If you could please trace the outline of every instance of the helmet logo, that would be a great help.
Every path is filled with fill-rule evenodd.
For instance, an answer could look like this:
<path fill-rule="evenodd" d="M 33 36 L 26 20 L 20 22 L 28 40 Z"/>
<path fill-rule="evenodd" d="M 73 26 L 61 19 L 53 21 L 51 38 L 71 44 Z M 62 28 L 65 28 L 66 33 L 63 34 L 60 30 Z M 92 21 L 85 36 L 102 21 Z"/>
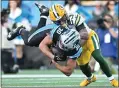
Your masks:
<path fill-rule="evenodd" d="M 63 6 L 60 6 L 60 9 L 63 10 L 64 9 Z"/>
<path fill-rule="evenodd" d="M 69 50 L 70 48 L 70 50 L 74 49 L 78 50 L 80 48 L 78 34 L 77 36 L 77 31 L 72 29 L 73 30 L 69 29 L 71 30 L 68 30 L 61 34 L 59 42 L 59 47 L 64 50 Z"/>

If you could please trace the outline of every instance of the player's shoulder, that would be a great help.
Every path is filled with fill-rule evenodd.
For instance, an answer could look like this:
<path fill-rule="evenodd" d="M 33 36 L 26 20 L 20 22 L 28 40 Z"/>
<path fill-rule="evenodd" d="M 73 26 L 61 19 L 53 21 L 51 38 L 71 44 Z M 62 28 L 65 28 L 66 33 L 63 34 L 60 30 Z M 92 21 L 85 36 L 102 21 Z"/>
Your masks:
<path fill-rule="evenodd" d="M 70 13 L 72 14 L 68 14 L 69 20 L 71 25 L 72 24 L 74 25 L 77 26 L 84 22 L 86 20 L 78 13 Z"/>
<path fill-rule="evenodd" d="M 76 16 L 82 17 L 81 14 L 80 14 L 76 12 L 74 13 L 70 13 L 69 12 L 68 17 L 71 17 L 76 18 Z"/>
<path fill-rule="evenodd" d="M 53 24 L 52 23 L 52 27 L 53 27 L 51 31 L 50 30 L 50 35 L 53 37 L 54 34 L 59 27 L 59 25 Z"/>

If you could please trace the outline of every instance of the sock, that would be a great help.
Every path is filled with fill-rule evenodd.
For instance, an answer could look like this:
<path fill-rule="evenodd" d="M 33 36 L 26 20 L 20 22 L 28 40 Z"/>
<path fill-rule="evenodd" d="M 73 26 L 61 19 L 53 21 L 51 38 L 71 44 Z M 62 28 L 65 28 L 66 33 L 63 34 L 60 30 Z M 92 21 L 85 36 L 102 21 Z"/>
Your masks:
<path fill-rule="evenodd" d="M 18 60 L 18 64 L 21 70 L 23 68 L 24 64 L 24 59 L 22 58 L 17 58 Z"/>
<path fill-rule="evenodd" d="M 40 18 L 43 18 L 47 19 L 48 17 L 44 15 L 41 15 Z"/>
<path fill-rule="evenodd" d="M 86 78 L 90 80 L 92 78 L 93 78 L 94 75 L 93 74 L 89 77 Z"/>
<path fill-rule="evenodd" d="M 80 68 L 82 72 L 87 76 L 85 77 L 91 77 L 92 75 L 90 66 L 88 64 L 88 63 L 84 65 L 80 65 Z"/>
<path fill-rule="evenodd" d="M 40 16 L 47 16 L 48 18 L 49 14 L 49 10 L 48 12 L 42 13 L 41 12 Z"/>
<path fill-rule="evenodd" d="M 94 71 L 97 72 L 99 71 L 100 67 L 99 63 L 96 61 L 94 68 Z"/>
<path fill-rule="evenodd" d="M 22 35 L 23 33 L 23 36 L 25 31 L 26 33 L 26 30 L 22 28 L 22 29 L 19 30 L 19 34 Z"/>
<path fill-rule="evenodd" d="M 112 76 L 107 78 L 110 80 L 108 81 L 111 81 L 115 78 Z"/>
<path fill-rule="evenodd" d="M 37 28 L 33 31 L 35 31 L 42 27 L 46 25 L 47 17 L 48 16 L 44 16 L 42 15 L 39 22 Z"/>

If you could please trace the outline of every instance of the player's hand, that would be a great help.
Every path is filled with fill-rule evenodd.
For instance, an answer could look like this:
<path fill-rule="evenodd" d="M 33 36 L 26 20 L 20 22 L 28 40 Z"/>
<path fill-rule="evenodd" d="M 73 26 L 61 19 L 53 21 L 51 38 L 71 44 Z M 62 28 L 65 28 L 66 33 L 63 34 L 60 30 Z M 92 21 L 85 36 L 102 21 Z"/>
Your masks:
<path fill-rule="evenodd" d="M 66 59 L 66 57 L 62 57 L 55 54 L 54 57 L 50 63 L 50 64 L 55 63 L 57 63 L 59 61 L 65 61 Z"/>
<path fill-rule="evenodd" d="M 50 66 L 53 62 L 53 64 L 57 63 L 53 58 L 50 63 Z"/>
<path fill-rule="evenodd" d="M 52 61 L 49 63 L 52 64 L 53 62 L 53 64 L 57 63 L 53 58 Z"/>

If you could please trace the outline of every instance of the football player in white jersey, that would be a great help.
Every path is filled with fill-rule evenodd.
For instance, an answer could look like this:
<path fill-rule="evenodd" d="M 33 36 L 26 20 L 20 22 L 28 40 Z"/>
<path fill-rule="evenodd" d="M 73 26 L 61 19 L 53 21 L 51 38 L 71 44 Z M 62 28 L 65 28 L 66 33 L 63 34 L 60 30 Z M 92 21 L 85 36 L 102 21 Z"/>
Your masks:
<path fill-rule="evenodd" d="M 90 66 L 88 65 L 90 60 L 91 56 L 93 56 L 95 60 L 99 63 L 101 68 L 104 73 L 108 78 L 112 86 L 113 86 L 117 87 L 118 85 L 118 81 L 114 79 L 110 70 L 100 51 L 99 40 L 97 34 L 93 30 L 89 28 L 85 22 L 85 19 L 79 14 L 78 13 L 68 14 L 67 13 L 62 5 L 57 4 L 53 4 L 49 10 L 49 14 L 50 18 L 55 24 L 60 25 L 66 28 L 72 29 L 74 26 L 79 33 L 81 37 L 82 35 L 81 39 L 83 42 L 82 44 L 83 50 L 80 57 L 77 59 L 77 63 L 80 67 L 81 71 L 85 74 L 87 78 L 80 83 L 80 86 L 86 86 L 92 82 L 96 81 L 96 78 L 91 72 Z M 46 47 L 47 45 L 51 43 L 51 41 L 49 37 L 45 37 L 43 41 L 40 44 L 40 46 L 44 47 L 44 49 L 41 48 L 41 49 L 43 52 L 44 53 L 48 56 L 49 53 L 52 53 L 46 49 L 49 47 Z M 58 69 L 63 72 L 63 73 L 68 72 L 68 67 L 66 68 L 61 66 L 54 61 L 53 62 Z M 51 56 L 53 56 L 52 54 Z"/>

